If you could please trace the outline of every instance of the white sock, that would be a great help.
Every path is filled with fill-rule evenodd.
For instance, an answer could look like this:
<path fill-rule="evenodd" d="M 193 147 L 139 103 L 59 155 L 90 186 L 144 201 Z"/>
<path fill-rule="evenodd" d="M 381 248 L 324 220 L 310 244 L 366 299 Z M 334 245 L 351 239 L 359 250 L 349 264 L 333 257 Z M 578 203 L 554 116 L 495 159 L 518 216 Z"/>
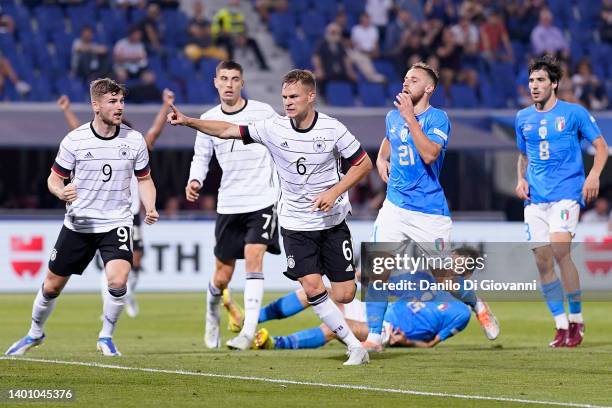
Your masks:
<path fill-rule="evenodd" d="M 569 316 L 569 322 L 574 323 L 583 323 L 583 318 L 582 313 L 570 313 Z"/>
<path fill-rule="evenodd" d="M 557 329 L 563 329 L 567 330 L 569 328 L 569 324 L 567 316 L 565 313 L 554 316 L 555 324 Z"/>
<path fill-rule="evenodd" d="M 366 341 L 378 344 L 381 344 L 382 342 L 382 335 L 380 334 L 369 332 Z"/>
<path fill-rule="evenodd" d="M 323 292 L 323 293 L 308 300 L 314 311 L 324 324 L 325 323 L 332 332 L 350 348 L 361 347 L 361 344 L 349 328 L 341 312 L 329 297 L 328 292 Z"/>
<path fill-rule="evenodd" d="M 222 290 L 216 287 L 211 280 L 208 285 L 207 298 L 207 317 L 210 316 L 214 318 L 215 320 L 219 320 L 220 316 L 220 306 L 222 294 Z"/>
<path fill-rule="evenodd" d="M 244 293 L 245 316 L 243 326 L 241 333 L 251 340 L 254 337 L 258 322 L 261 305 L 264 292 L 264 275 L 260 272 L 247 272 Z"/>
<path fill-rule="evenodd" d="M 45 297 L 43 294 L 43 288 L 41 287 L 38 292 L 33 303 L 31 327 L 27 335 L 33 338 L 38 338 L 42 336 L 44 331 L 44 326 L 46 321 L 55 307 L 56 297 Z"/>
<path fill-rule="evenodd" d="M 119 317 L 121 314 L 124 308 L 127 296 L 127 287 L 121 288 L 108 288 L 108 294 L 104 295 L 103 316 L 103 323 L 101 331 L 99 333 L 99 338 L 106 337 L 112 337 Z"/>

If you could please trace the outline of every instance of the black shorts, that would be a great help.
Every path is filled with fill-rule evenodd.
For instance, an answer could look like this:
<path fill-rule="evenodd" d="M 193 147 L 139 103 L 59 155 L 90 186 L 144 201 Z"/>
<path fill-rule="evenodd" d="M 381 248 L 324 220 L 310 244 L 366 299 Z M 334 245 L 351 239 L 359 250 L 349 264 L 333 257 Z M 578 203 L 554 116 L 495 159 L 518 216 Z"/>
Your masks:
<path fill-rule="evenodd" d="M 125 260 L 132 264 L 133 258 L 130 227 L 119 227 L 105 233 L 81 233 L 73 231 L 63 226 L 52 251 L 48 265 L 50 270 L 55 274 L 60 276 L 81 275 L 93 258 L 98 249 L 105 266 L 110 260 L 121 259 Z"/>
<path fill-rule="evenodd" d="M 283 273 L 292 280 L 311 274 L 316 273 L 327 276 L 331 282 L 343 282 L 355 279 L 355 270 L 353 260 L 353 251 L 350 231 L 345 221 L 329 229 L 314 231 L 297 231 L 281 228 L 285 252 L 287 256 L 287 271 Z"/>
<path fill-rule="evenodd" d="M 142 238 L 141 219 L 140 214 L 135 214 L 133 218 L 133 227 L 132 231 L 133 245 L 133 250 L 136 251 L 144 252 L 144 246 Z"/>
<path fill-rule="evenodd" d="M 218 214 L 216 219 L 215 230 L 216 246 L 215 244 L 214 253 L 217 258 L 223 261 L 239 259 L 244 259 L 244 246 L 247 244 L 262 244 L 267 245 L 267 252 L 277 255 L 281 253 L 279 242 L 276 208 L 273 205 L 260 210 L 248 213 L 234 214 Z"/>

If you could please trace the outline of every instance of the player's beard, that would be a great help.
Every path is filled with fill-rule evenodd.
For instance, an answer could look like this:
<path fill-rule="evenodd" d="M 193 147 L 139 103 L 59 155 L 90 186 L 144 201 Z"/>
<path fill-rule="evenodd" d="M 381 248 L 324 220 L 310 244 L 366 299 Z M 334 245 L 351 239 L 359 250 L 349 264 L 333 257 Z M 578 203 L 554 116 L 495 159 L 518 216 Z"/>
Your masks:
<path fill-rule="evenodd" d="M 122 114 L 117 118 L 115 118 L 114 113 L 109 113 L 111 114 L 106 115 L 101 112 L 100 113 L 100 118 L 104 124 L 108 125 L 109 126 L 117 126 L 121 124 L 122 116 L 123 118 Z"/>
<path fill-rule="evenodd" d="M 425 94 L 424 92 L 420 93 L 420 95 L 412 94 L 410 94 L 410 96 L 414 107 L 416 105 L 421 101 Z"/>

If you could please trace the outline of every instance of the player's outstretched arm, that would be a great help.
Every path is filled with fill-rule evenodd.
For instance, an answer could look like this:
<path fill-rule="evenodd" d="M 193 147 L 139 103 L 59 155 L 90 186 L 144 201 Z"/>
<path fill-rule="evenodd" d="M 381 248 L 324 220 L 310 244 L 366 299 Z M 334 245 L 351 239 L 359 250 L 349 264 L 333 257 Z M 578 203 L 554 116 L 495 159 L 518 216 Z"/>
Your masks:
<path fill-rule="evenodd" d="M 162 131 L 165 124 L 168 111 L 169 107 L 174 103 L 175 97 L 173 91 L 164 88 L 162 98 L 163 103 L 154 120 L 151 126 L 147 132 L 144 136 L 147 146 L 148 150 L 153 150 L 154 144 L 161 134 Z"/>
<path fill-rule="evenodd" d="M 313 203 L 312 211 L 318 210 L 323 211 L 328 211 L 332 209 L 337 198 L 360 181 L 362 179 L 372 170 L 373 165 L 368 155 L 365 153 L 360 161 L 352 165 L 347 173 L 339 182 L 329 189 L 319 194 L 314 198 Z"/>
<path fill-rule="evenodd" d="M 402 331 L 397 327 L 391 334 L 389 341 L 389 345 L 392 347 L 406 347 L 427 348 L 431 348 L 438 344 L 441 340 L 440 336 L 436 335 L 431 341 L 424 341 L 414 340 L 408 339 Z"/>
<path fill-rule="evenodd" d="M 525 177 L 527 169 L 528 163 L 528 158 L 524 153 L 520 153 L 518 158 L 517 165 L 517 185 L 515 189 L 517 196 L 521 199 L 525 200 L 529 200 L 529 186 L 527 181 Z"/>
<path fill-rule="evenodd" d="M 406 122 L 408 126 L 416 148 L 423 162 L 428 165 L 434 162 L 438 157 L 443 146 L 429 139 L 422 130 L 420 125 L 417 120 L 414 112 L 414 108 L 410 94 L 403 92 L 397 95 L 396 100 L 394 104 L 398 109 L 402 117 Z"/>
<path fill-rule="evenodd" d="M 64 179 L 54 172 L 52 170 L 50 174 L 47 181 L 48 188 L 50 192 L 61 200 L 70 203 L 74 201 L 77 197 L 76 185 L 69 183 L 68 185 L 64 185 Z"/>
<path fill-rule="evenodd" d="M 607 161 L 609 152 L 607 143 L 603 137 L 604 136 L 600 136 L 594 140 L 592 144 L 595 149 L 595 155 L 593 165 L 584 183 L 582 192 L 585 202 L 588 203 L 595 199 L 598 195 L 599 191 L 599 179 Z"/>
<path fill-rule="evenodd" d="M 212 136 L 224 139 L 241 139 L 240 127 L 229 122 L 210 120 L 198 119 L 189 117 L 180 112 L 174 105 L 170 105 L 171 110 L 167 116 L 167 122 L 173 125 L 177 125 L 186 126 Z"/>
<path fill-rule="evenodd" d="M 58 106 L 62 109 L 65 119 L 68 124 L 70 129 L 73 130 L 80 126 L 80 122 L 73 111 L 71 110 L 70 105 L 70 98 L 66 95 L 61 95 L 57 102 Z"/>
<path fill-rule="evenodd" d="M 382 180 L 386 183 L 388 182 L 390 166 L 390 161 L 389 163 L 390 155 L 390 143 L 388 139 L 384 138 L 381 144 L 378 154 L 377 158 L 376 163 L 377 170 Z"/>
<path fill-rule="evenodd" d="M 138 179 L 138 187 L 141 201 L 145 209 L 146 215 L 144 221 L 146 224 L 150 225 L 154 223 L 159 219 L 159 215 L 155 207 L 156 195 L 156 189 L 153 181 L 150 175 L 146 176 Z"/>

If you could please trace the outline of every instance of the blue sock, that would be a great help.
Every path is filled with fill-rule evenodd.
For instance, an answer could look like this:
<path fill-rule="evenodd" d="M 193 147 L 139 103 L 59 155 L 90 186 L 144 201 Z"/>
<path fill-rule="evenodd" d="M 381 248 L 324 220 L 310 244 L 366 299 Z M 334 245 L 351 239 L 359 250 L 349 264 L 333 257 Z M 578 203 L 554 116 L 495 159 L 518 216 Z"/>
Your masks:
<path fill-rule="evenodd" d="M 550 311 L 553 316 L 557 316 L 565 313 L 564 297 L 562 285 L 560 280 L 556 278 L 556 280 L 547 284 L 541 284 L 543 294 L 547 305 Z"/>
<path fill-rule="evenodd" d="M 383 321 L 388 302 L 378 301 L 372 302 L 366 302 L 366 311 L 369 333 L 378 334 L 380 335 L 382 332 Z"/>
<path fill-rule="evenodd" d="M 465 280 L 463 277 L 459 277 L 457 281 L 461 286 L 459 290 L 451 292 L 453 296 L 464 303 L 474 309 L 477 303 L 477 297 L 475 292 L 473 289 L 465 290 Z"/>
<path fill-rule="evenodd" d="M 296 314 L 305 308 L 300 301 L 297 295 L 297 292 L 292 292 L 284 296 L 263 307 L 260 311 L 259 318 L 259 324 L 269 320 L 282 319 Z"/>
<path fill-rule="evenodd" d="M 298 349 L 317 348 L 323 346 L 326 342 L 324 333 L 320 327 L 315 327 L 298 332 L 297 332 L 287 336 L 280 336 L 274 337 L 275 347 L 277 349 Z"/>
<path fill-rule="evenodd" d="M 581 290 L 579 290 L 572 293 L 568 293 L 566 296 L 568 301 L 569 307 L 569 313 L 572 314 L 576 314 L 581 313 Z"/>

